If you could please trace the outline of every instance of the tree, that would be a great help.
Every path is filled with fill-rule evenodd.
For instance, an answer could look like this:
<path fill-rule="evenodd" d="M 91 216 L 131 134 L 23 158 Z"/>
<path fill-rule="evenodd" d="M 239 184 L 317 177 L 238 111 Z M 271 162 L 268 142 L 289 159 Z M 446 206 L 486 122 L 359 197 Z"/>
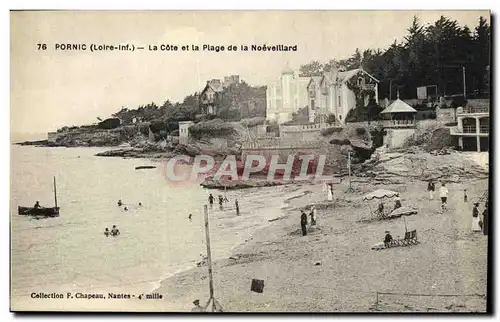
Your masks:
<path fill-rule="evenodd" d="M 312 61 L 311 63 L 303 65 L 300 66 L 299 71 L 299 76 L 301 77 L 305 77 L 318 76 L 322 75 L 324 68 L 323 64 L 322 64 L 318 61 Z"/>

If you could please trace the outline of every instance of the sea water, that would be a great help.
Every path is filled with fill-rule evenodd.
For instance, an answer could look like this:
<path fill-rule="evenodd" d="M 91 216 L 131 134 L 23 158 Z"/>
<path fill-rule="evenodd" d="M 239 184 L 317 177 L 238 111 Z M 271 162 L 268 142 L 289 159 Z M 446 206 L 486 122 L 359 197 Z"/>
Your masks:
<path fill-rule="evenodd" d="M 95 154 L 104 150 L 95 148 L 47 148 L 13 145 L 11 149 L 11 299 L 25 301 L 34 292 L 82 292 L 87 293 L 96 292 L 149 292 L 155 289 L 163 279 L 196 265 L 206 253 L 203 205 L 207 203 L 209 193 L 224 195 L 222 191 L 202 189 L 198 182 L 175 184 L 168 181 L 165 175 L 165 162 L 152 160 L 96 157 Z M 230 202 L 224 204 L 224 210 L 220 212 L 218 203 L 209 211 L 212 254 L 215 260 L 228 257 L 234 247 L 250 237 L 252 233 L 268 224 L 268 220 L 280 215 L 280 199 L 272 197 L 282 193 L 280 186 L 266 189 L 234 190 L 226 192 Z M 38 200 L 43 207 L 54 207 L 53 176 L 56 176 L 57 203 L 60 208 L 60 217 L 37 220 L 17 214 L 17 206 L 32 206 Z M 103 233 L 105 228 L 111 229 L 115 224 L 122 234 L 116 237 L 105 237 Z M 238 197 L 241 216 L 236 216 L 233 201 Z M 134 170 L 136 166 L 155 165 L 155 169 Z M 119 198 L 125 203 L 121 208 L 117 204 Z M 187 219 L 192 213 L 192 220 Z"/>

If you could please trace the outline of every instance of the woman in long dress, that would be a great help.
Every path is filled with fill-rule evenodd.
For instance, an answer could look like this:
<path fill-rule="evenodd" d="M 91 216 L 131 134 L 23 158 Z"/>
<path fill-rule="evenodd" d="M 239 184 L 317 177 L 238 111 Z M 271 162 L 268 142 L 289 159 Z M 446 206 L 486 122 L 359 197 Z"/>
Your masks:
<path fill-rule="evenodd" d="M 479 215 L 479 211 L 478 209 L 479 203 L 475 203 L 474 206 L 472 213 L 472 231 L 475 232 L 481 232 L 482 229 L 481 228 L 479 224 L 480 219 Z"/>
<path fill-rule="evenodd" d="M 328 185 L 327 190 L 327 195 L 328 201 L 333 201 L 333 197 L 332 186 L 330 185 Z"/>

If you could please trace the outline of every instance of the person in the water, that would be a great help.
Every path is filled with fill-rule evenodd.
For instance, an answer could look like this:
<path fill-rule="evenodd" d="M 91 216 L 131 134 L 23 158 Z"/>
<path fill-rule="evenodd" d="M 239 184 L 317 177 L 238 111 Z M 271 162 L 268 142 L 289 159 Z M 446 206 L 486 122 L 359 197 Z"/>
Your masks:
<path fill-rule="evenodd" d="M 34 208 L 41 208 L 40 203 L 39 205 L 39 201 L 36 201 L 35 206 L 34 204 Z"/>
<path fill-rule="evenodd" d="M 123 204 L 121 199 L 117 201 L 119 202 L 118 203 L 117 202 L 118 206 L 122 206 Z"/>
<path fill-rule="evenodd" d="M 142 206 L 142 204 L 143 203 L 139 202 L 139 206 Z"/>
<path fill-rule="evenodd" d="M 113 225 L 113 227 L 111 231 L 111 235 L 114 236 L 116 236 L 120 234 L 120 232 L 116 226 L 117 225 Z"/>
<path fill-rule="evenodd" d="M 189 214 L 188 218 L 191 222 L 192 218 L 192 214 Z"/>
<path fill-rule="evenodd" d="M 126 207 L 123 208 L 125 209 L 123 210 L 128 211 L 128 208 Z"/>
<path fill-rule="evenodd" d="M 105 228 L 104 234 L 107 238 L 110 234 L 110 232 L 108 228 Z"/>

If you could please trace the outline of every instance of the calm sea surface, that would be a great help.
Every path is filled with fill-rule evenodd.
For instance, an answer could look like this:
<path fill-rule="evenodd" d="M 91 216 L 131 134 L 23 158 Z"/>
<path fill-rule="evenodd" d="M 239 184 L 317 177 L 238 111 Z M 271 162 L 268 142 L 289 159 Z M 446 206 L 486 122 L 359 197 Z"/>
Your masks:
<path fill-rule="evenodd" d="M 203 223 L 203 205 L 207 199 L 209 192 L 195 183 L 175 185 L 165 180 L 164 163 L 140 159 L 100 158 L 93 155 L 103 149 L 83 148 L 40 148 L 25 146 L 11 146 L 11 299 L 27 299 L 32 292 L 146 292 L 154 290 L 160 281 L 175 273 L 192 267 L 201 259 L 200 254 L 206 254 L 205 235 Z M 229 202 L 225 211 L 219 211 L 218 206 L 210 213 L 213 256 L 216 259 L 229 257 L 232 248 L 245 240 L 256 230 L 268 224 L 268 220 L 280 215 L 281 198 L 272 198 L 282 193 L 282 189 L 277 188 L 228 191 Z M 32 206 L 38 199 L 42 206 L 54 206 L 53 181 L 55 175 L 57 182 L 57 199 L 61 212 L 58 218 L 36 220 L 17 215 L 17 206 Z M 115 225 L 122 231 L 120 236 L 106 238 L 103 234 L 104 228 L 110 228 Z M 240 199 L 241 216 L 234 216 L 234 198 Z M 157 169 L 135 170 L 138 165 L 156 165 Z M 125 211 L 116 204 L 120 198 L 130 210 Z M 188 220 L 189 213 L 193 214 L 193 221 Z M 215 195 L 224 193 L 217 191 L 210 191 Z"/>

